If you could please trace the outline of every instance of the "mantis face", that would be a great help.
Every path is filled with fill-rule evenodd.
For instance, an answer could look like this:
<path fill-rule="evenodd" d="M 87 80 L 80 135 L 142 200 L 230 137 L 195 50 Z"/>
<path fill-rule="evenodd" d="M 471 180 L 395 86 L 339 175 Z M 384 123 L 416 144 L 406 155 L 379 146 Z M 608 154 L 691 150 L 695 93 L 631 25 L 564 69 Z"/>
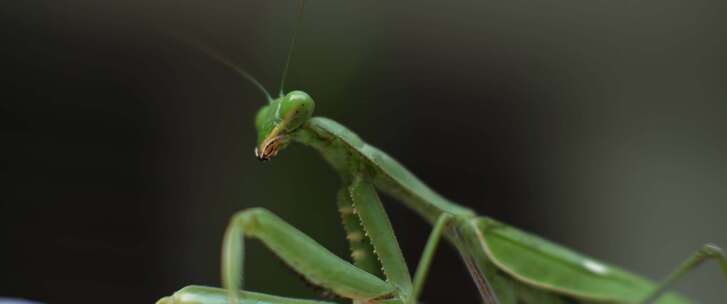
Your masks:
<path fill-rule="evenodd" d="M 255 154 L 258 159 L 262 161 L 268 160 L 277 154 L 281 150 L 285 148 L 289 142 L 292 134 L 298 130 L 308 119 L 312 117 L 315 105 L 313 100 L 307 93 L 300 91 L 292 91 L 287 94 L 276 99 L 258 111 L 255 122 L 258 133 L 258 139 Z"/>

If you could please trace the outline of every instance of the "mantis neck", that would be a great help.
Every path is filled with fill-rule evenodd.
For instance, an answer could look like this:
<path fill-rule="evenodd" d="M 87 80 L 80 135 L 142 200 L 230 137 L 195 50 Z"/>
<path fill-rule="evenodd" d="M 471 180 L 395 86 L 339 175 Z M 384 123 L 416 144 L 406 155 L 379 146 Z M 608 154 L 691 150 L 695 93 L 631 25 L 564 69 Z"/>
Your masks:
<path fill-rule="evenodd" d="M 356 174 L 365 174 L 370 178 L 378 189 L 399 200 L 433 224 L 443 212 L 459 216 L 470 217 L 475 215 L 472 211 L 449 201 L 427 186 L 395 160 L 385 153 L 361 140 L 356 134 L 334 121 L 326 118 L 314 117 L 309 120 L 302 129 L 295 133 L 294 140 L 312 147 L 319 151 L 327 162 L 335 169 L 346 183 Z"/>

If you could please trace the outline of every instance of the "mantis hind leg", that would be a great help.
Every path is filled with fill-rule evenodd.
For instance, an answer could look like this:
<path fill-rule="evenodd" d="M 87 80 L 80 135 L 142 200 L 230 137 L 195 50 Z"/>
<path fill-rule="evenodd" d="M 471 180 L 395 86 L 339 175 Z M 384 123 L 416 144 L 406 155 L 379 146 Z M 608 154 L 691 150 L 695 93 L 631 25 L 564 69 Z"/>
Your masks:
<path fill-rule="evenodd" d="M 392 296 L 396 290 L 394 286 L 336 256 L 311 238 L 270 212 L 261 208 L 254 208 L 238 212 L 232 219 L 225 234 L 222 257 L 222 264 L 223 284 L 227 291 L 227 297 L 230 303 L 240 303 L 240 299 L 244 300 L 248 293 L 238 293 L 242 285 L 244 243 L 242 237 L 249 237 L 258 239 L 263 243 L 286 264 L 313 284 L 329 290 L 342 297 L 357 300 L 383 299 Z"/>
<path fill-rule="evenodd" d="M 210 304 L 227 304 L 228 300 L 227 295 L 224 289 L 201 286 L 188 286 L 179 290 L 169 297 L 165 297 L 156 302 L 156 304 L 197 304 L 201 303 Z M 258 293 L 243 291 L 239 291 L 238 296 L 239 300 L 236 304 L 257 304 L 261 303 L 280 304 L 334 304 L 334 303 L 310 300 L 297 299 L 281 297 Z"/>
<path fill-rule="evenodd" d="M 683 276 L 708 259 L 714 259 L 718 262 L 726 280 L 727 278 L 727 261 L 722 250 L 714 244 L 706 244 L 688 258 L 663 280 L 652 293 L 641 302 L 644 303 L 651 303 L 658 299 L 665 291 L 671 287 L 673 283 Z"/>

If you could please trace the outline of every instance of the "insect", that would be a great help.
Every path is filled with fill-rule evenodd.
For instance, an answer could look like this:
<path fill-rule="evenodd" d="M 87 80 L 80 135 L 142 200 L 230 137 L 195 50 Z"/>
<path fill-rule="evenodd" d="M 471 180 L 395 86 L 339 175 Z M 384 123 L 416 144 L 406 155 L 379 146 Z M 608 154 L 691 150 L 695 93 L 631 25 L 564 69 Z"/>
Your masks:
<path fill-rule="evenodd" d="M 233 216 L 224 237 L 222 259 L 223 289 L 198 286 L 185 287 L 158 303 L 327 303 L 319 301 L 285 298 L 242 290 L 244 238 L 254 238 L 259 240 L 290 267 L 310 282 L 356 303 L 415 303 L 425 285 L 427 273 L 440 240 L 444 238 L 457 249 L 479 291 L 483 303 L 691 303 L 688 299 L 668 290 L 671 284 L 705 260 L 715 258 L 727 278 L 727 262 L 719 248 L 708 244 L 697 251 L 660 283 L 655 283 L 615 267 L 607 265 L 485 216 L 479 216 L 469 209 L 453 203 L 431 189 L 389 155 L 367 143 L 341 124 L 323 117 L 313 117 L 315 103 L 309 95 L 301 91 L 282 93 L 283 83 L 278 97 L 273 98 L 267 93 L 268 104 L 261 108 L 254 119 L 258 137 L 254 155 L 261 161 L 270 160 L 292 143 L 299 143 L 316 149 L 341 177 L 342 185 L 337 194 L 337 203 L 351 249 L 351 262 L 338 257 L 309 237 L 269 211 L 259 208 L 244 210 Z M 386 193 L 404 204 L 432 224 L 433 228 L 413 277 L 408 270 L 390 222 L 378 196 L 378 192 Z M 284 81 L 291 57 L 290 52 L 282 77 Z M 243 76 L 262 88 L 257 82 L 241 70 Z"/>

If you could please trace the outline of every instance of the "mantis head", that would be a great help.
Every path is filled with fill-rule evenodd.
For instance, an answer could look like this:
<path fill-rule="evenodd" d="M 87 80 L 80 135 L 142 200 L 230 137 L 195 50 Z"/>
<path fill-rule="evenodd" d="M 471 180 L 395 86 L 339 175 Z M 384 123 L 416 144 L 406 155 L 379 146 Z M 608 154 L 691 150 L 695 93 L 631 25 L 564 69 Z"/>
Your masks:
<path fill-rule="evenodd" d="M 265 96 L 269 103 L 261 108 L 256 114 L 255 123 L 258 134 L 257 144 L 255 148 L 255 156 L 263 162 L 270 159 L 287 146 L 294 133 L 298 130 L 312 117 L 315 105 L 313 100 L 307 93 L 295 90 L 284 95 L 283 90 L 286 76 L 290 63 L 295 43 L 295 37 L 302 22 L 303 10 L 306 0 L 302 0 L 298 18 L 298 24 L 292 38 L 290 47 L 282 75 L 280 87 L 280 96 L 274 100 L 264 86 L 248 73 L 212 50 L 200 44 L 193 44 L 212 58 L 233 70 L 258 88 Z"/>
<path fill-rule="evenodd" d="M 255 148 L 255 155 L 260 161 L 265 161 L 270 159 L 287 146 L 293 134 L 297 131 L 312 117 L 315 106 L 313 99 L 307 93 L 300 91 L 292 91 L 287 94 L 273 100 L 267 105 L 261 108 L 256 115 L 255 123 L 258 134 L 257 144 Z"/>

